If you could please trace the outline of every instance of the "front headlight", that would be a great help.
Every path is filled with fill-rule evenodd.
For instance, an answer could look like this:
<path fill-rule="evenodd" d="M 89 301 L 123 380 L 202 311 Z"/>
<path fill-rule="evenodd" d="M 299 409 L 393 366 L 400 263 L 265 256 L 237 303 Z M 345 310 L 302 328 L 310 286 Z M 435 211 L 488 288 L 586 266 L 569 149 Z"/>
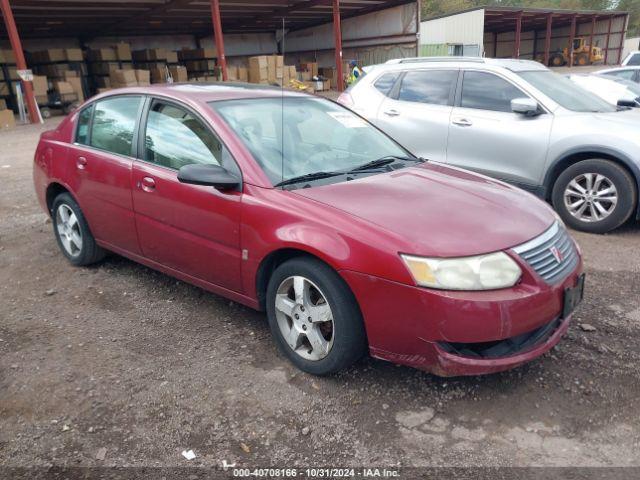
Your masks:
<path fill-rule="evenodd" d="M 511 287 L 517 283 L 522 273 L 520 268 L 514 260 L 502 251 L 491 254 L 469 257 L 446 259 L 420 257 L 400 254 L 412 275 L 417 285 L 430 288 L 452 290 L 490 290 Z"/>

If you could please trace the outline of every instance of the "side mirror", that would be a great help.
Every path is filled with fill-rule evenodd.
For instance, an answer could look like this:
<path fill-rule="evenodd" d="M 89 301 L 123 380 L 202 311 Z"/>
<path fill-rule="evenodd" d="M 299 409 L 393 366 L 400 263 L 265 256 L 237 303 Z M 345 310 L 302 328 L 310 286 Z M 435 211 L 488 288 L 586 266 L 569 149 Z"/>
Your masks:
<path fill-rule="evenodd" d="M 620 98 L 617 102 L 617 106 L 624 107 L 638 107 L 639 105 L 637 100 L 630 97 L 622 97 L 624 98 Z"/>
<path fill-rule="evenodd" d="M 526 97 L 511 99 L 511 108 L 512 112 L 520 114 L 527 116 L 534 116 L 539 114 L 540 112 L 538 103 L 534 100 Z"/>
<path fill-rule="evenodd" d="M 225 169 L 217 165 L 203 164 L 194 164 L 190 165 L 186 165 L 180 168 L 177 178 L 182 183 L 205 186 L 211 186 L 219 190 L 229 190 L 237 188 L 240 184 L 240 179 L 230 173 Z"/>

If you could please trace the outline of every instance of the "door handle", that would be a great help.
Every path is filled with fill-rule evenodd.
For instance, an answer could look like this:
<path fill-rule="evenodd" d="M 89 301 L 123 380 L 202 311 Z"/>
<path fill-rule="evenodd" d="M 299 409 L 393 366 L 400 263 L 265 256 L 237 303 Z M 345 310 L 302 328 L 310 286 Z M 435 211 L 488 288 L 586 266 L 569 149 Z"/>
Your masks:
<path fill-rule="evenodd" d="M 453 120 L 452 119 L 452 123 L 459 126 L 465 127 L 472 126 L 473 124 L 471 121 L 465 118 L 457 118 Z"/>
<path fill-rule="evenodd" d="M 84 170 L 85 169 L 87 164 L 87 160 L 85 157 L 81 156 L 77 158 L 76 163 L 77 169 L 82 170 Z"/>
<path fill-rule="evenodd" d="M 142 189 L 143 191 L 147 192 L 151 192 L 155 190 L 155 182 L 153 178 L 149 177 L 143 177 L 141 181 L 139 182 L 138 183 L 138 187 Z"/>
<path fill-rule="evenodd" d="M 388 116 L 399 116 L 400 114 L 400 112 L 394 109 L 390 109 L 383 112 L 383 113 Z"/>

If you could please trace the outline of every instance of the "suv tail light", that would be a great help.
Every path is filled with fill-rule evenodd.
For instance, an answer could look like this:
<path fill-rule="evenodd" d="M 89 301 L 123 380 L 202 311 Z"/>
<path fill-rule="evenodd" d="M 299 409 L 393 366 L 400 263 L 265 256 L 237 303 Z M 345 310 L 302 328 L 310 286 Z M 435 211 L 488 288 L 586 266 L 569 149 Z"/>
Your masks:
<path fill-rule="evenodd" d="M 349 93 L 345 92 L 341 93 L 337 100 L 337 102 L 349 108 L 354 107 L 355 103 L 352 97 Z"/>

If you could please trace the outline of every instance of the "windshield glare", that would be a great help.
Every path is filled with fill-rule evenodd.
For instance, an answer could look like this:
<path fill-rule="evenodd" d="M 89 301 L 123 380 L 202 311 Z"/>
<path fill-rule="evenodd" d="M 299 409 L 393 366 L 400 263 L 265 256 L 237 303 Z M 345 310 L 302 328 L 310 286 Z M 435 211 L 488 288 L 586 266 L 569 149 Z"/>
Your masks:
<path fill-rule="evenodd" d="M 291 178 L 320 171 L 327 172 L 347 170 L 384 156 L 406 156 L 407 152 L 388 137 L 349 110 L 324 99 L 304 97 L 278 97 L 211 102 L 210 104 L 223 118 L 241 139 L 274 185 Z"/>
<path fill-rule="evenodd" d="M 564 76 L 548 71 L 526 71 L 518 73 L 521 77 L 541 92 L 566 109 L 577 112 L 612 112 L 617 111 L 617 107 L 608 103 L 597 96 L 579 86 Z"/>

